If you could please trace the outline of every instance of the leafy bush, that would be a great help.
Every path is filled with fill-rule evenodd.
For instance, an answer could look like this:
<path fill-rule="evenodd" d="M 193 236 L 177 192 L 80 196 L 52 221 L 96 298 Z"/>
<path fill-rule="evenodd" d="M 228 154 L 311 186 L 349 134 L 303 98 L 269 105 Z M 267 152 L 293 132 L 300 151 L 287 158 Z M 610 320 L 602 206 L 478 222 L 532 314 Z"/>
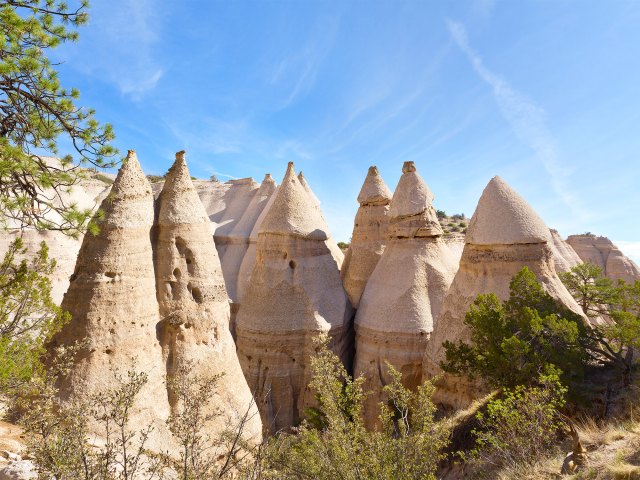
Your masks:
<path fill-rule="evenodd" d="M 447 217 L 446 212 L 442 210 L 436 210 L 436 214 L 438 219 L 443 219 Z"/>
<path fill-rule="evenodd" d="M 504 391 L 501 398 L 490 401 L 486 413 L 478 413 L 477 418 L 481 426 L 472 432 L 476 437 L 476 446 L 471 455 L 474 460 L 496 467 L 513 467 L 538 460 L 552 449 L 557 439 L 557 433 L 563 424 L 558 412 L 563 407 L 566 390 L 555 375 L 541 377 L 538 382 L 540 386 L 532 387 L 518 386 L 514 389 Z"/>
<path fill-rule="evenodd" d="M 340 249 L 345 250 L 349 248 L 350 244 L 345 242 L 341 242 L 343 241 L 339 242 L 338 241 L 337 245 Z"/>

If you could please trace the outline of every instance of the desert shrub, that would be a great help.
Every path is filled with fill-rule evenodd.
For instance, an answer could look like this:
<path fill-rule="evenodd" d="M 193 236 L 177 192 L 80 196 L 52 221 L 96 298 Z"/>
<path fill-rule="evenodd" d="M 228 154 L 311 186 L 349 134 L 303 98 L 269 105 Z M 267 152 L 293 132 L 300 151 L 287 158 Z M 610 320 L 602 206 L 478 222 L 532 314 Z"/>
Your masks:
<path fill-rule="evenodd" d="M 436 210 L 436 214 L 438 219 L 443 219 L 447 217 L 446 212 L 442 210 Z"/>
<path fill-rule="evenodd" d="M 449 229 L 453 232 L 458 232 L 460 231 L 459 227 L 455 226 L 454 226 Z"/>
<path fill-rule="evenodd" d="M 406 479 L 433 479 L 438 464 L 443 458 L 443 450 L 448 440 L 448 430 L 434 419 L 435 407 L 431 399 L 434 388 L 428 381 L 420 387 L 417 392 L 411 392 L 402 386 L 400 374 L 389 366 L 394 381 L 384 388 L 390 403 L 381 406 L 380 418 L 382 425 L 381 431 L 366 431 L 362 417 L 362 405 L 366 394 L 363 390 L 363 377 L 351 378 L 337 356 L 328 350 L 326 336 L 318 342 L 318 354 L 310 360 L 313 373 L 311 386 L 317 394 L 318 405 L 315 411 L 313 424 L 306 419 L 294 434 L 281 434 L 270 442 L 266 463 L 276 478 L 291 479 L 358 479 L 376 479 L 383 478 Z"/>
<path fill-rule="evenodd" d="M 489 402 L 486 412 L 476 414 L 480 426 L 472 432 L 476 437 L 476 446 L 470 455 L 473 460 L 494 467 L 513 467 L 538 460 L 553 449 L 557 439 L 557 434 L 563 424 L 559 411 L 565 403 L 564 396 L 566 391 L 556 375 L 542 376 L 535 387 L 518 386 L 504 391 L 501 397 Z"/>
<path fill-rule="evenodd" d="M 466 218 L 463 212 L 459 214 L 455 214 L 451 217 L 455 220 L 464 220 Z"/>
<path fill-rule="evenodd" d="M 350 244 L 345 242 L 341 242 L 343 241 L 339 242 L 338 241 L 337 245 L 340 249 L 345 250 L 348 248 L 349 248 Z"/>
<path fill-rule="evenodd" d="M 212 174 L 209 179 L 211 182 L 215 182 L 216 183 L 220 181 L 217 176 L 218 175 Z"/>
<path fill-rule="evenodd" d="M 466 223 L 464 222 L 460 222 L 458 225 L 458 226 L 463 228 L 466 227 Z"/>
<path fill-rule="evenodd" d="M 165 177 L 165 175 L 160 176 L 158 175 L 146 175 L 146 177 L 149 181 L 151 183 L 155 183 L 159 182 L 164 181 Z"/>
<path fill-rule="evenodd" d="M 495 294 L 479 295 L 465 316 L 464 324 L 470 329 L 471 344 L 445 342 L 446 359 L 441 366 L 446 372 L 480 377 L 494 387 L 514 388 L 521 385 L 535 386 L 540 375 L 559 370 L 562 381 L 573 387 L 579 386 L 585 366 L 589 359 L 588 347 L 590 343 L 584 319 L 558 303 L 544 291 L 533 273 L 525 266 L 510 282 L 510 298 L 502 303 Z"/>

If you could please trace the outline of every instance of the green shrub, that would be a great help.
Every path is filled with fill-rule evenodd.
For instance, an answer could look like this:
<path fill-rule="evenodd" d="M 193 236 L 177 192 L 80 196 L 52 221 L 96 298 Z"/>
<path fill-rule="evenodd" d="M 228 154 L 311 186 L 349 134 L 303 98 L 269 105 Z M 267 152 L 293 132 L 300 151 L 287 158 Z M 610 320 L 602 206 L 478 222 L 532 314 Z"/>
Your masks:
<path fill-rule="evenodd" d="M 390 403 L 381 406 L 380 418 L 382 426 L 379 431 L 366 431 L 362 416 L 363 400 L 367 394 L 363 390 L 364 377 L 351 378 L 337 356 L 328 350 L 326 335 L 317 343 L 318 353 L 311 361 L 313 376 L 310 386 L 317 393 L 318 407 L 313 410 L 314 422 L 304 421 L 295 434 L 281 434 L 270 442 L 265 469 L 275 472 L 273 478 L 286 479 L 358 479 L 433 479 L 439 462 L 444 458 L 443 450 L 448 442 L 448 430 L 434 418 L 436 408 L 431 399 L 434 389 L 432 383 L 426 382 L 415 392 L 408 391 L 401 383 L 401 375 L 388 365 L 393 381 L 384 388 Z"/>
<path fill-rule="evenodd" d="M 476 446 L 471 455 L 474 460 L 496 467 L 513 467 L 534 462 L 552 450 L 557 438 L 557 433 L 563 424 L 558 411 L 565 405 L 564 396 L 566 390 L 555 375 L 541 377 L 538 382 L 540 386 L 532 387 L 519 386 L 514 389 L 504 391 L 502 397 L 489 402 L 486 413 L 478 413 L 477 418 L 481 426 L 472 432 L 476 437 Z"/>
<path fill-rule="evenodd" d="M 532 272 L 525 266 L 510 282 L 510 298 L 502 303 L 495 294 L 479 295 L 465 316 L 464 324 L 470 329 L 471 344 L 445 342 L 446 359 L 441 366 L 448 373 L 468 375 L 472 377 L 479 376 L 492 386 L 511 388 L 521 385 L 535 385 L 540 375 L 559 370 L 563 382 L 576 387 L 582 379 L 584 368 L 589 359 L 588 350 L 589 339 L 584 320 L 578 315 L 559 304 L 543 289 Z"/>
<path fill-rule="evenodd" d="M 443 219 L 447 217 L 445 211 L 441 210 L 436 210 L 436 214 L 438 219 Z"/>

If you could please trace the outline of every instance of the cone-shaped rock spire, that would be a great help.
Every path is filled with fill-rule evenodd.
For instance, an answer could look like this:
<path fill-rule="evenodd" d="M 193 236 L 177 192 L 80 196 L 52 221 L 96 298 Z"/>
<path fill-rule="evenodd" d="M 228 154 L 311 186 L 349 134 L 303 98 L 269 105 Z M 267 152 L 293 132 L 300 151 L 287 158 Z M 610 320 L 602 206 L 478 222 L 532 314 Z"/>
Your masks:
<path fill-rule="evenodd" d="M 379 205 L 388 205 L 390 202 L 393 195 L 380 175 L 376 166 L 370 166 L 366 177 L 357 199 L 360 206 Z"/>
<path fill-rule="evenodd" d="M 265 427 L 272 431 L 289 428 L 301 419 L 305 408 L 312 404 L 314 398 L 308 388 L 310 378 L 309 357 L 313 351 L 313 339 L 320 331 L 330 334 L 334 351 L 346 362 L 350 353 L 352 339 L 350 330 L 351 308 L 342 284 L 338 267 L 327 245 L 329 234 L 325 222 L 297 177 L 290 162 L 287 172 L 261 225 L 256 246 L 256 260 L 236 320 L 238 355 L 250 388 L 254 391 Z"/>
<path fill-rule="evenodd" d="M 100 393 L 117 386 L 114 374 L 126 377 L 128 371 L 146 372 L 148 378 L 131 411 L 129 427 L 134 431 L 141 431 L 151 424 L 155 427 L 146 446 L 162 452 L 171 444 L 165 422 L 169 414 L 169 405 L 164 380 L 165 372 L 161 348 L 156 335 L 156 328 L 159 321 L 158 305 L 155 298 L 155 277 L 150 234 L 154 217 L 152 190 L 140 167 L 134 151 L 129 151 L 109 194 L 101 206 L 105 218 L 97 222 L 101 231 L 96 235 L 86 234 L 76 262 L 75 270 L 61 307 L 72 314 L 72 320 L 54 337 L 53 344 L 70 346 L 77 342 L 87 342 L 69 373 L 60 383 L 60 393 L 63 400 L 72 401 Z"/>
<path fill-rule="evenodd" d="M 368 280 L 383 253 L 386 244 L 387 236 L 388 220 L 387 216 L 392 195 L 375 166 L 371 166 L 366 177 L 358 198 L 360 206 L 356 215 L 353 230 L 351 244 L 347 251 L 341 271 L 345 288 L 353 306 L 357 308 L 363 291 Z"/>
<path fill-rule="evenodd" d="M 312 199 L 295 174 L 293 162 L 289 162 L 286 173 L 274 202 L 261 225 L 261 232 L 294 236 L 325 241 L 328 237 L 328 227 L 318 208 L 313 203 Z"/>
<path fill-rule="evenodd" d="M 583 262 L 571 246 L 563 240 L 558 231 L 554 229 L 550 229 L 552 241 L 550 244 L 554 255 L 555 268 L 558 273 L 568 271 L 573 267 Z"/>
<path fill-rule="evenodd" d="M 511 279 L 525 266 L 534 272 L 545 290 L 558 301 L 580 315 L 581 311 L 556 274 L 551 246 L 551 236 L 548 228 L 528 203 L 499 177 L 494 177 L 484 190 L 470 223 L 459 269 L 447 294 L 425 354 L 424 365 L 425 375 L 429 377 L 441 373 L 440 364 L 445 358 L 444 342 L 470 342 L 470 331 L 464 323 L 465 313 L 479 294 L 493 293 L 503 300 L 508 298 Z M 482 385 L 472 382 L 468 378 L 445 374 L 440 381 L 434 398 L 440 402 L 457 408 L 467 405 L 482 392 Z"/>
<path fill-rule="evenodd" d="M 382 388 L 391 380 L 386 365 L 387 361 L 403 374 L 403 382 L 410 388 L 415 388 L 422 382 L 422 359 L 448 287 L 453 279 L 457 266 L 455 258 L 441 237 L 442 233 L 432 203 L 433 195 L 417 172 L 413 162 L 406 162 L 391 202 L 389 213 L 389 241 L 362 294 L 355 321 L 356 341 L 355 375 L 363 374 L 367 380 L 366 388 L 374 393 L 365 400 L 365 421 L 371 428 L 377 424 L 379 402 L 384 400 Z"/>
<path fill-rule="evenodd" d="M 466 237 L 466 242 L 476 245 L 490 245 L 501 244 L 505 245 L 547 242 L 551 239 L 548 227 L 527 202 L 497 175 L 487 185 L 479 201 L 476 211 L 469 224 Z"/>
<path fill-rule="evenodd" d="M 316 206 L 320 207 L 320 201 L 310 187 L 302 171 L 300 171 L 298 175 L 298 178 L 301 184 L 307 192 Z"/>
<path fill-rule="evenodd" d="M 168 376 L 183 375 L 187 367 L 193 375 L 207 377 L 222 374 L 212 405 L 238 420 L 253 406 L 251 393 L 243 375 L 235 350 L 235 346 L 229 330 L 229 305 L 220 264 L 206 213 L 191 180 L 183 152 L 176 154 L 176 161 L 169 171 L 157 205 L 158 215 L 155 255 L 157 295 L 162 320 L 160 324 L 161 342 Z M 245 435 L 257 439 L 261 436 L 261 425 L 256 410 L 246 427 Z M 225 426 L 223 417 L 215 417 L 211 424 L 202 426 L 213 437 L 219 436 Z M 177 407 L 176 400 L 169 390 L 169 398 L 172 408 Z"/>

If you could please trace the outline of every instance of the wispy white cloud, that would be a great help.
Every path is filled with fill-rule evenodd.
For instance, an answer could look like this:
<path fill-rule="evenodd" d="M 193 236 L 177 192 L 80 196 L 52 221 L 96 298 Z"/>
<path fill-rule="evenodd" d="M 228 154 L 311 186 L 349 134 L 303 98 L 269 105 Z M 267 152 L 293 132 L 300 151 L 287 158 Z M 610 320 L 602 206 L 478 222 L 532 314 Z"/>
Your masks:
<path fill-rule="evenodd" d="M 575 195 L 571 191 L 567 180 L 572 171 L 561 164 L 558 156 L 556 143 L 546 124 L 545 111 L 530 100 L 523 94 L 511 86 L 509 82 L 486 67 L 482 58 L 470 45 L 466 31 L 463 25 L 449 20 L 448 27 L 452 38 L 469 60 L 478 76 L 492 89 L 494 97 L 503 116 L 519 139 L 534 151 L 549 177 L 549 181 L 555 193 L 574 215 L 583 220 L 589 219 L 590 215 L 581 205 Z"/>
<path fill-rule="evenodd" d="M 246 121 L 241 119 L 227 121 L 211 117 L 202 119 L 198 118 L 196 122 L 192 121 L 187 123 L 181 122 L 173 118 L 166 119 L 165 123 L 174 136 L 185 150 L 193 149 L 210 154 L 242 153 L 246 142 L 248 125 Z"/>

